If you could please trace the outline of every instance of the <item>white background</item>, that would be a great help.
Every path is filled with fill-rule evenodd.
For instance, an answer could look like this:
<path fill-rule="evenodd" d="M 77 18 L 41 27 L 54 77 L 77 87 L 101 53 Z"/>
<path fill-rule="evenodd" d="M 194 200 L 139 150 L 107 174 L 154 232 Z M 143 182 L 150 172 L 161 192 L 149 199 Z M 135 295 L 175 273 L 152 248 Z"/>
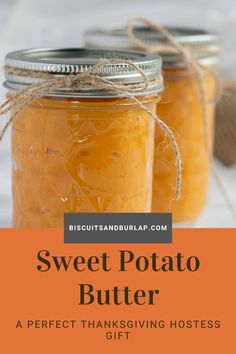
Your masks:
<path fill-rule="evenodd" d="M 0 0 L 0 67 L 2 68 L 4 56 L 9 51 L 28 47 L 47 46 L 80 46 L 83 42 L 83 33 L 85 29 L 98 25 L 120 23 L 124 23 L 128 18 L 138 16 L 147 17 L 161 24 L 183 25 L 208 28 L 219 31 L 224 52 L 221 65 L 222 75 L 229 77 L 236 76 L 236 0 L 230 0 L 118 0 L 4 0 Z M 9 132 L 0 145 L 0 227 L 6 227 L 11 226 L 11 174 L 10 141 Z M 195 223 L 188 226 L 203 227 L 236 227 L 236 223 L 229 211 L 221 194 L 213 179 L 210 184 L 210 190 L 208 204 L 201 217 Z M 216 161 L 215 166 L 225 189 L 232 203 L 236 207 L 236 167 L 226 168 Z M 0 87 L 0 100 L 4 99 L 4 90 Z M 3 81 L 3 75 L 1 70 L 0 80 Z M 5 119 L 1 117 L 1 122 Z"/>

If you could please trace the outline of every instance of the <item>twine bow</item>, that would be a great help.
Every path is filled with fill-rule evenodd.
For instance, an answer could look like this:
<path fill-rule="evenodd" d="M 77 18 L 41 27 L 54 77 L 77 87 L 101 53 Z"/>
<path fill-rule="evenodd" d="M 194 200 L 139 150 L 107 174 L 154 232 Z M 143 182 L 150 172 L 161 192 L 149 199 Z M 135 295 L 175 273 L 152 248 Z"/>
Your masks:
<path fill-rule="evenodd" d="M 36 100 L 58 90 L 66 90 L 71 92 L 80 91 L 85 91 L 95 89 L 117 92 L 130 99 L 134 102 L 150 116 L 161 128 L 167 135 L 170 140 L 173 149 L 175 153 L 176 161 L 176 199 L 180 200 L 181 182 L 181 157 L 177 142 L 171 129 L 153 112 L 146 107 L 135 95 L 137 92 L 142 93 L 145 97 L 145 92 L 150 84 L 143 70 L 131 61 L 130 60 L 112 59 L 102 59 L 99 63 L 82 73 L 55 77 L 54 75 L 42 72 L 38 72 L 13 68 L 6 66 L 4 71 L 9 74 L 40 79 L 40 81 L 34 83 L 17 93 L 11 94 L 9 98 L 0 107 L 0 116 L 9 112 L 11 113 L 10 117 L 4 126 L 0 133 L 0 143 L 7 129 L 18 114 Z M 143 82 L 136 84 L 126 85 L 128 84 L 117 84 L 103 77 L 99 74 L 104 67 L 111 64 L 126 64 L 133 67 L 143 77 Z M 162 83 L 162 74 L 153 82 L 150 83 Z"/>
<path fill-rule="evenodd" d="M 213 74 L 213 72 L 211 72 L 199 63 L 193 56 L 190 50 L 179 43 L 173 35 L 165 28 L 145 18 L 133 18 L 128 21 L 126 25 L 126 30 L 129 37 L 133 44 L 139 48 L 151 53 L 166 54 L 175 54 L 180 55 L 187 68 L 191 70 L 195 73 L 198 84 L 200 96 L 200 100 L 202 103 L 202 116 L 204 136 L 205 148 L 210 159 L 211 153 L 210 145 L 208 139 L 208 133 L 207 120 L 208 116 L 207 97 L 206 87 L 204 82 L 204 78 L 205 74 Z M 167 40 L 168 44 L 164 45 L 159 45 L 147 43 L 143 41 L 135 35 L 134 31 L 135 29 L 135 25 L 139 24 L 142 23 L 147 26 L 161 33 Z M 218 52 L 220 50 L 212 49 L 209 46 L 207 49 L 217 51 Z M 214 75 L 214 80 L 217 77 Z"/>

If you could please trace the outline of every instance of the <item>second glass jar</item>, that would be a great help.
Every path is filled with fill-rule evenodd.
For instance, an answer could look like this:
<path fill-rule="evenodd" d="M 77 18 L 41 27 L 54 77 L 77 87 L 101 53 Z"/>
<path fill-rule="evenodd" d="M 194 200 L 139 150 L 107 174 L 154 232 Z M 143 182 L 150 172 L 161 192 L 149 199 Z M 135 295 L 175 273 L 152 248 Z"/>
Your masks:
<path fill-rule="evenodd" d="M 207 119 L 204 123 L 203 107 L 199 85 L 196 75 L 190 68 L 186 66 L 181 55 L 171 54 L 162 55 L 163 65 L 164 90 L 161 101 L 156 108 L 159 116 L 173 131 L 180 149 L 182 160 L 182 187 L 180 200 L 176 201 L 175 196 L 176 166 L 174 152 L 160 127 L 156 126 L 155 133 L 154 171 L 152 212 L 173 212 L 173 222 L 187 222 L 193 220 L 199 216 L 206 203 L 210 166 L 209 150 L 212 150 L 214 130 L 215 93 L 216 89 L 215 73 L 218 61 L 218 40 L 216 35 L 200 29 L 169 28 L 170 32 L 179 43 L 190 51 L 197 62 L 205 68 L 203 80 L 207 103 Z M 104 46 L 111 48 L 135 49 L 124 29 L 107 27 L 88 30 L 85 35 L 85 42 L 88 47 L 95 47 Z M 147 27 L 135 27 L 134 32 L 143 42 L 161 47 L 168 44 L 166 38 L 160 33 Z M 208 126 L 206 131 L 204 125 Z M 210 143 L 207 147 L 206 142 Z"/>

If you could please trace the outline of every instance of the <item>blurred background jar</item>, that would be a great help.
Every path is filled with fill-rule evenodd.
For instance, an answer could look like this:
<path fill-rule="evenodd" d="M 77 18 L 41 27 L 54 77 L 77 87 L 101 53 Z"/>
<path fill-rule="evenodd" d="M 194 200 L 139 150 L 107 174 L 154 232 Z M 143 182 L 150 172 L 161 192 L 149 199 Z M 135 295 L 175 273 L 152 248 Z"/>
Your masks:
<path fill-rule="evenodd" d="M 13 169 L 13 227 L 63 227 L 64 213 L 85 212 L 122 212 L 151 212 L 154 141 L 154 120 L 133 100 L 121 91 L 108 90 L 90 85 L 85 89 L 69 90 L 65 88 L 55 90 L 47 96 L 36 100 L 17 115 L 13 122 L 12 147 Z M 155 112 L 158 95 L 162 90 L 161 67 L 161 58 L 157 55 L 130 52 L 74 49 L 38 49 L 12 52 L 8 54 L 5 61 L 7 67 L 24 69 L 28 76 L 6 72 L 6 87 L 11 91 L 16 92 L 39 80 L 31 77 L 29 72 L 49 73 L 55 77 L 72 73 L 81 73 L 91 68 L 104 58 L 119 58 L 119 63 L 110 63 L 99 69 L 99 75 L 119 85 L 134 85 L 135 89 L 134 94 L 150 111 Z M 124 61 L 131 60 L 146 74 L 149 85 L 145 90 L 137 85 L 143 86 L 143 77 L 133 66 Z"/>
<path fill-rule="evenodd" d="M 212 152 L 214 132 L 214 117 L 216 85 L 215 75 L 219 49 L 216 35 L 200 29 L 172 28 L 170 26 L 169 30 L 173 36 L 183 47 L 188 49 L 197 62 L 209 70 L 204 72 L 203 82 L 207 98 L 207 122 L 204 123 L 203 104 L 198 80 L 195 72 L 186 64 L 181 56 L 172 53 L 162 55 L 163 63 L 164 90 L 161 102 L 158 106 L 157 112 L 161 119 L 171 128 L 175 135 L 180 149 L 182 160 L 182 182 L 181 199 L 176 202 L 174 188 L 176 175 L 175 168 L 175 156 L 168 140 L 159 127 L 156 127 L 155 142 L 153 197 L 153 204 L 152 211 L 157 212 L 172 212 L 174 222 L 190 221 L 198 217 L 206 203 L 210 165 L 211 161 L 205 144 L 209 141 L 209 148 Z M 89 47 L 105 46 L 111 48 L 136 49 L 123 29 L 107 28 L 101 29 L 97 28 L 86 32 L 85 37 L 85 44 Z M 162 34 L 148 27 L 135 27 L 134 33 L 142 42 L 153 46 L 164 47 L 169 44 Z M 208 127 L 206 132 L 204 128 L 205 123 Z"/>

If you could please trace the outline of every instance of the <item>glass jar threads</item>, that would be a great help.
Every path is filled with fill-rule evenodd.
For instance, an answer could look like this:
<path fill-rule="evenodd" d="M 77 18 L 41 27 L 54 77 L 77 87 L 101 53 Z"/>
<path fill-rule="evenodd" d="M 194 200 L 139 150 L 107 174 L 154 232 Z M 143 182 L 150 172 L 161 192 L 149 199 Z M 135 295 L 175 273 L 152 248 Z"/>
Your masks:
<path fill-rule="evenodd" d="M 62 227 L 65 212 L 151 212 L 154 141 L 154 122 L 142 108 L 122 91 L 109 89 L 89 84 L 91 86 L 71 89 L 60 87 L 35 100 L 20 112 L 13 121 L 12 145 L 13 167 L 13 202 L 14 206 L 13 227 Z M 161 75 L 161 60 L 159 56 L 133 52 L 75 49 L 36 49 L 13 52 L 7 55 L 5 62 L 6 67 L 12 69 L 6 72 L 6 87 L 12 92 L 16 92 L 34 83 L 43 82 L 40 73 L 47 74 L 53 78 L 64 77 L 74 74 L 84 73 L 97 65 L 101 59 L 107 58 L 107 64 L 99 68 L 99 76 L 117 85 L 121 84 L 128 87 L 137 86 L 143 82 L 143 77 L 127 60 L 133 63 L 144 72 L 149 84 L 146 89 L 136 89 L 133 94 L 151 111 L 155 111 L 158 93 L 162 91 L 161 80 L 157 82 L 156 77 Z M 13 69 L 24 70 L 19 75 Z M 116 58 L 120 59 L 118 63 L 114 63 Z"/>
<path fill-rule="evenodd" d="M 163 133 L 157 125 L 155 135 L 155 155 L 152 211 L 161 212 L 173 211 L 173 222 L 182 222 L 194 220 L 201 212 L 205 204 L 207 195 L 210 160 L 209 156 L 212 150 L 214 130 L 215 93 L 216 89 L 215 73 L 218 61 L 219 50 L 216 35 L 199 29 L 168 28 L 175 41 L 190 52 L 192 58 L 204 69 L 202 80 L 207 103 L 204 107 L 198 80 L 196 73 L 186 63 L 182 56 L 173 52 L 165 53 L 165 47 L 171 45 L 163 34 L 147 26 L 136 26 L 133 32 L 136 37 L 153 48 L 160 48 L 162 53 L 164 85 L 165 89 L 162 95 L 162 99 L 157 108 L 157 112 L 161 119 L 171 128 L 174 133 L 181 152 L 182 162 L 182 187 L 180 200 L 175 200 L 175 157 Z M 88 30 L 85 36 L 85 42 L 88 47 L 95 47 L 104 46 L 111 48 L 135 49 L 135 46 L 124 29 L 107 27 Z M 207 109 L 207 114 L 204 118 L 203 110 Z"/>

